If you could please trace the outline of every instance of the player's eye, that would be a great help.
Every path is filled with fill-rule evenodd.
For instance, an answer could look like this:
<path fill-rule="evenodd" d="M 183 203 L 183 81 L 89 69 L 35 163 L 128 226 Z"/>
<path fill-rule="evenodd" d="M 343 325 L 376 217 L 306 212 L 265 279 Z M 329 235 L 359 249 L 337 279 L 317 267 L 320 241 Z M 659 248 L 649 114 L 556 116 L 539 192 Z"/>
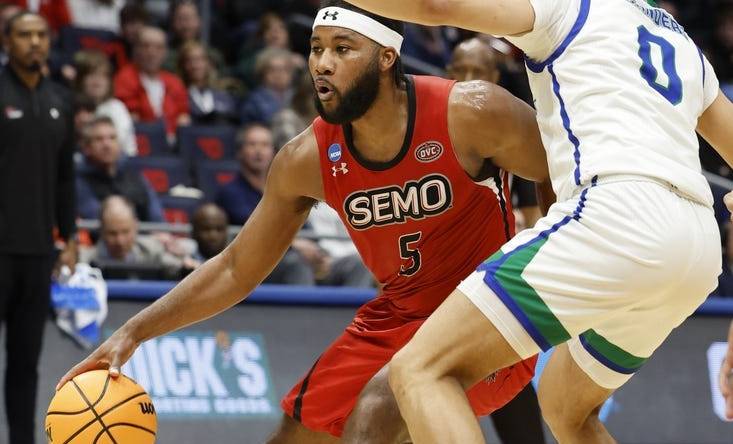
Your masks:
<path fill-rule="evenodd" d="M 311 53 L 315 54 L 319 54 L 322 53 L 323 49 L 319 47 L 313 46 L 311 48 Z"/>
<path fill-rule="evenodd" d="M 341 45 L 337 46 L 336 50 L 338 53 L 342 53 L 342 54 L 347 52 L 351 49 L 349 47 Z"/>

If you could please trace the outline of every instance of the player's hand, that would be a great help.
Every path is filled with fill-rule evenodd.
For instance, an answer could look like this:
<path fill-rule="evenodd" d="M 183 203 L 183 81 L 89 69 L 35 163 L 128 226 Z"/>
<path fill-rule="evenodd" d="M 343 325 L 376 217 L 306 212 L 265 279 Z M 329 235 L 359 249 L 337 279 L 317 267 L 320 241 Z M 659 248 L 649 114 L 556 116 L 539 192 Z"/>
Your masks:
<path fill-rule="evenodd" d="M 728 419 L 733 420 L 733 323 L 731 323 L 728 340 L 728 349 L 721 368 L 719 378 L 719 386 L 722 394 L 725 400 L 726 406 L 725 414 Z"/>
<path fill-rule="evenodd" d="M 111 377 L 116 378 L 119 376 L 121 366 L 130 359 L 139 344 L 134 340 L 132 335 L 123 327 L 117 331 L 85 359 L 68 371 L 61 379 L 56 387 L 57 392 L 66 383 L 78 375 L 90 371 L 100 369 L 108 369 Z"/>
<path fill-rule="evenodd" d="M 733 222 L 733 192 L 730 192 L 724 196 L 724 201 L 725 205 L 731 214 L 731 219 Z"/>

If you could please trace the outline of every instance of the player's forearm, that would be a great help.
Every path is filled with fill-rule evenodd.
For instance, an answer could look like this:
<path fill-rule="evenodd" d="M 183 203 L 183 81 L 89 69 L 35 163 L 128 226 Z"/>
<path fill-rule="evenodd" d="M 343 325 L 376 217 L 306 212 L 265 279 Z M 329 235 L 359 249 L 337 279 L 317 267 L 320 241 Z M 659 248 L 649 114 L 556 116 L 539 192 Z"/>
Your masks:
<path fill-rule="evenodd" d="M 444 25 L 454 26 L 488 34 L 501 35 L 516 35 L 531 31 L 534 25 L 534 11 L 528 0 L 376 0 L 348 0 L 352 4 L 379 15 L 399 20 L 433 26 Z"/>
<path fill-rule="evenodd" d="M 377 0 L 350 0 L 349 2 L 356 6 L 382 16 L 394 19 L 428 25 L 438 25 L 442 24 L 440 18 L 440 11 L 449 6 L 450 0 L 421 0 L 399 1 Z"/>
<path fill-rule="evenodd" d="M 229 252 L 225 252 L 213 258 L 197 269 L 177 285 L 174 289 L 129 320 L 123 327 L 138 343 L 170 332 L 211 317 L 238 303 L 258 285 L 255 281 L 243 286 L 233 271 Z"/>

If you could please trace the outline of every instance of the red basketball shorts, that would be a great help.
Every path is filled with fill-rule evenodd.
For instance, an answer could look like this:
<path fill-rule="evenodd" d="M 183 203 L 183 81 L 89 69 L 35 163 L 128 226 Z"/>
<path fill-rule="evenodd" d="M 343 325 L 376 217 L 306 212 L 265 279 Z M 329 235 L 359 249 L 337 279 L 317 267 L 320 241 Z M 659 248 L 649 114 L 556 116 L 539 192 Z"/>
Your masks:
<path fill-rule="evenodd" d="M 300 382 L 294 386 L 281 402 L 284 412 L 311 430 L 330 434 L 339 437 L 362 389 L 375 374 L 387 364 L 395 353 L 409 341 L 423 323 L 424 319 L 406 322 L 390 318 L 367 323 L 356 319 L 345 331 L 321 356 Z M 468 397 L 477 416 L 487 415 L 503 406 L 519 393 L 533 377 L 537 357 L 533 357 L 500 371 L 468 390 Z"/>

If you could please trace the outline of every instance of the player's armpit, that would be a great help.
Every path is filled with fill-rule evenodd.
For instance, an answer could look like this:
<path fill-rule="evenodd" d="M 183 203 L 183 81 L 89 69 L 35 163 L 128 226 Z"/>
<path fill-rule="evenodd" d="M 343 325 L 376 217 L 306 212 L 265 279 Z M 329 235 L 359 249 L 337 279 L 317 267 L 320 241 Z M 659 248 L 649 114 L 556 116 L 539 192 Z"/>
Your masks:
<path fill-rule="evenodd" d="M 733 127 L 730 123 L 733 119 L 733 105 L 724 94 L 721 90 L 714 101 L 699 118 L 698 123 L 697 131 L 723 158 L 729 166 L 733 167 Z"/>
<path fill-rule="evenodd" d="M 525 103 L 500 87 L 484 81 L 458 82 L 451 93 L 449 105 L 449 128 L 451 139 L 464 167 L 470 173 L 486 159 L 490 159 L 494 165 L 522 177 L 539 183 L 549 178 L 546 156 L 536 119 L 535 111 Z"/>
<path fill-rule="evenodd" d="M 426 25 L 449 25 L 489 34 L 506 36 L 522 34 L 532 30 L 534 22 L 534 11 L 529 0 L 426 0 L 404 1 L 382 0 L 348 0 L 352 4 L 383 16 Z"/>

